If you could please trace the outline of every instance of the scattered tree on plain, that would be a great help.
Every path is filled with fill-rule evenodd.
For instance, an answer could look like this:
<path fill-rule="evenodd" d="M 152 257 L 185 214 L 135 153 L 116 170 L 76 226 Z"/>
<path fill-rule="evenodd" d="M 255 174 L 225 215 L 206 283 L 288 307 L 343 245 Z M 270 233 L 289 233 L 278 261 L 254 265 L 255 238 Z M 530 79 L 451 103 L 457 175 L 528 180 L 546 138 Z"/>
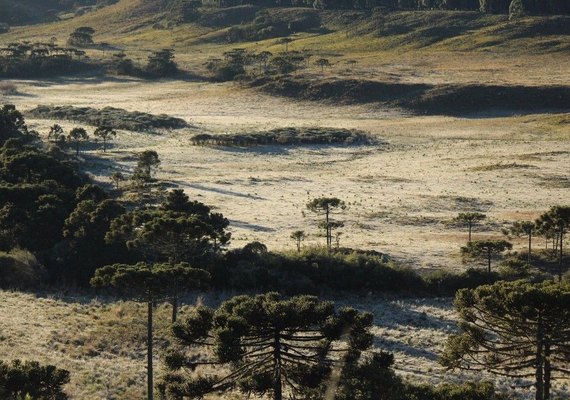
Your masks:
<path fill-rule="evenodd" d="M 324 68 L 327 67 L 327 68 L 331 66 L 330 62 L 328 59 L 324 58 L 320 58 L 315 61 L 315 64 L 320 67 L 321 67 L 321 72 L 324 72 Z"/>
<path fill-rule="evenodd" d="M 58 124 L 54 124 L 54 125 L 50 127 L 50 130 L 48 134 L 48 141 L 50 141 L 58 145 L 61 145 L 65 143 L 66 138 L 65 133 L 62 127 Z"/>
<path fill-rule="evenodd" d="M 468 226 L 468 230 L 469 234 L 468 238 L 468 242 L 471 242 L 472 238 L 472 229 L 474 225 L 486 218 L 486 215 L 481 213 L 475 212 L 470 212 L 466 213 L 459 213 L 457 217 L 453 218 L 455 222 Z"/>
<path fill-rule="evenodd" d="M 512 249 L 512 245 L 510 242 L 503 240 L 485 240 L 481 241 L 476 241 L 470 242 L 465 246 L 461 248 L 462 254 L 473 256 L 483 256 L 487 259 L 488 267 L 488 272 L 491 273 L 491 261 L 493 256 L 501 254 L 506 250 Z"/>
<path fill-rule="evenodd" d="M 514 222 L 511 228 L 503 232 L 508 235 L 509 234 L 513 235 L 517 237 L 526 236 L 528 237 L 528 253 L 527 260 L 529 267 L 531 264 L 532 242 L 532 238 L 534 233 L 536 229 L 536 224 L 531 221 L 523 221 L 519 222 Z"/>
<path fill-rule="evenodd" d="M 152 175 L 158 168 L 161 162 L 159 156 L 157 152 L 153 150 L 146 150 L 141 153 L 138 156 L 137 166 L 136 167 L 133 175 L 133 179 L 140 180 L 144 182 L 148 182 L 152 180 Z"/>
<path fill-rule="evenodd" d="M 332 230 L 339 222 L 331 221 L 331 215 L 338 213 L 346 209 L 346 205 L 345 202 L 337 198 L 322 197 L 314 199 L 307 204 L 307 208 L 311 211 L 317 214 L 324 215 L 325 219 L 323 223 L 320 224 L 320 227 L 324 228 L 325 232 L 327 248 L 330 250 L 332 245 Z"/>
<path fill-rule="evenodd" d="M 291 233 L 290 238 L 294 240 L 296 244 L 297 248 L 297 251 L 300 252 L 301 250 L 301 242 L 305 240 L 306 236 L 305 232 L 301 230 L 298 230 Z"/>
<path fill-rule="evenodd" d="M 111 177 L 110 177 L 113 182 L 114 183 L 117 190 L 120 190 L 120 183 L 126 180 L 126 178 L 122 173 L 117 171 L 112 174 Z"/>
<path fill-rule="evenodd" d="M 87 141 L 89 137 L 86 130 L 85 129 L 80 127 L 76 127 L 71 130 L 68 135 L 68 140 L 74 142 L 75 142 L 76 148 L 76 153 L 77 157 L 79 155 L 80 147 L 81 142 Z"/>
<path fill-rule="evenodd" d="M 543 231 L 549 231 L 557 234 L 558 250 L 558 272 L 559 280 L 562 280 L 563 268 L 562 262 L 563 258 L 563 244 L 565 236 L 570 229 L 570 206 L 554 206 L 547 212 L 540 216 L 536 223 L 537 226 Z"/>
<path fill-rule="evenodd" d="M 109 127 L 102 126 L 97 128 L 94 132 L 94 136 L 101 138 L 103 141 L 104 146 L 103 147 L 104 152 L 106 152 L 107 144 L 107 142 L 117 135 L 117 132 L 113 129 Z"/>

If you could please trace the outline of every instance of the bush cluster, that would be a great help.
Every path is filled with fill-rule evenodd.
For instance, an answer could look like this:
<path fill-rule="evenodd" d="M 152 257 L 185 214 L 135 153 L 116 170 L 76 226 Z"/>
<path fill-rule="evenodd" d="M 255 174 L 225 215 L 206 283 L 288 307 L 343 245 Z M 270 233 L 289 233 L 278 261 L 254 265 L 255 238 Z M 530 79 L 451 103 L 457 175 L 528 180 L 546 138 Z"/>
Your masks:
<path fill-rule="evenodd" d="M 220 288 L 231 288 L 239 290 L 274 290 L 292 294 L 302 293 L 341 292 L 426 296 L 453 296 L 458 289 L 471 288 L 505 279 L 512 280 L 521 277 L 508 271 L 489 273 L 480 269 L 470 269 L 462 273 L 442 272 L 421 275 L 411 269 L 399 266 L 383 254 L 350 249 L 338 249 L 330 252 L 324 248 L 308 248 L 300 252 L 268 252 L 264 247 L 246 246 L 241 249 L 230 250 L 220 259 L 212 260 L 209 269 L 212 275 L 213 284 Z"/>
<path fill-rule="evenodd" d="M 268 145 L 303 145 L 336 144 L 348 145 L 355 144 L 374 144 L 374 139 L 365 133 L 361 131 L 337 128 L 277 128 L 272 130 L 263 132 L 257 132 L 246 134 L 225 134 L 221 135 L 201 134 L 195 135 L 191 140 L 193 144 L 198 145 L 227 146 L 245 146 Z"/>
<path fill-rule="evenodd" d="M 59 106 L 38 106 L 27 113 L 31 118 L 45 119 L 66 120 L 88 124 L 94 126 L 104 126 L 116 129 L 122 129 L 140 132 L 150 131 L 154 129 L 179 129 L 188 127 L 187 122 L 182 119 L 173 117 L 166 115 L 156 115 L 139 112 L 131 112 L 120 108 L 106 107 L 102 109 L 98 109 L 87 107 Z"/>

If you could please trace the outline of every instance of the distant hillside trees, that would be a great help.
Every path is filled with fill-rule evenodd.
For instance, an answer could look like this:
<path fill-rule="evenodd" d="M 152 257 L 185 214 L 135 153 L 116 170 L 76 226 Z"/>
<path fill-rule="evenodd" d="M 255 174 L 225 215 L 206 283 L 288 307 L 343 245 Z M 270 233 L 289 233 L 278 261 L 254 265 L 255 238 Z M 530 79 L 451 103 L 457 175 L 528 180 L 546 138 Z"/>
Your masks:
<path fill-rule="evenodd" d="M 19 42 L 8 43 L 6 47 L 0 47 L 0 78 L 21 77 L 50 76 L 82 71 L 90 66 L 80 59 L 86 54 L 78 49 L 56 46 L 58 45 L 51 43 L 33 43 L 25 41 Z"/>
<path fill-rule="evenodd" d="M 177 73 L 178 69 L 177 65 L 174 61 L 175 56 L 173 49 L 163 49 L 152 53 L 148 58 L 148 62 L 145 70 L 149 75 L 157 77 L 166 77 L 171 76 Z"/>
<path fill-rule="evenodd" d="M 90 46 L 94 44 L 93 37 L 95 30 L 91 27 L 79 27 L 73 31 L 70 35 L 68 39 L 68 45 L 73 46 L 82 47 L 86 46 Z"/>
<path fill-rule="evenodd" d="M 494 14 L 508 14 L 512 2 L 519 4 L 530 14 L 570 14 L 570 3 L 566 0 L 279 0 L 275 3 L 280 7 L 307 7 L 321 9 L 373 9 L 378 7 L 386 9 L 399 10 L 437 9 L 481 11 Z M 267 7 L 275 4 L 264 0 L 202 0 L 203 5 L 218 7 L 232 7 L 247 4 L 263 7 Z"/>

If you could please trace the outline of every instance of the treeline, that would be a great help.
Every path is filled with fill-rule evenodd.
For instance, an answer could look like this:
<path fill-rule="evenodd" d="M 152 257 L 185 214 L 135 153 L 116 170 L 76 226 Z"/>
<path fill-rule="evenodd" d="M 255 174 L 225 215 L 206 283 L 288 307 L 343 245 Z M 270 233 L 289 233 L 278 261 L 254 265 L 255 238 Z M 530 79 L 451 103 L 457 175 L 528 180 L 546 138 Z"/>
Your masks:
<path fill-rule="evenodd" d="M 79 72 L 93 66 L 85 62 L 86 54 L 84 51 L 73 48 L 59 46 L 55 43 L 33 43 L 25 41 L 21 42 L 9 43 L 6 47 L 0 48 L 0 78 L 10 78 L 39 77 L 57 75 Z"/>
<path fill-rule="evenodd" d="M 320 9 L 373 9 L 378 7 L 393 10 L 430 10 L 434 9 L 453 10 L 478 10 L 486 13 L 497 14 L 508 14 L 512 2 L 520 2 L 527 12 L 533 14 L 570 14 L 570 3 L 566 0 L 439 0 L 278 0 L 277 2 L 266 0 L 203 0 L 203 6 L 230 7 L 247 4 L 263 7 L 272 7 L 276 4 L 280 7 L 308 7 Z M 195 7 L 196 1 L 188 1 L 186 7 Z"/>

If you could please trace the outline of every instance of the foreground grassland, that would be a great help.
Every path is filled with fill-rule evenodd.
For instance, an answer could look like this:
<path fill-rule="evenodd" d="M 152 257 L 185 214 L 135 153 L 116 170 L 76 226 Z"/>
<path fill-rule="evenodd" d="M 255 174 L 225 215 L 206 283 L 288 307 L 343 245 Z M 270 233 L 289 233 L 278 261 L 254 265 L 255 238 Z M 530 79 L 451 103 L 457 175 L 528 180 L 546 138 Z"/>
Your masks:
<path fill-rule="evenodd" d="M 52 363 L 71 371 L 71 381 L 65 390 L 73 399 L 139 399 L 144 397 L 145 379 L 145 306 L 135 303 L 114 301 L 110 299 L 59 294 L 33 296 L 28 294 L 9 292 L 0 292 L 0 318 L 2 325 L 0 336 L 0 351 L 5 359 L 17 358 L 32 359 Z M 437 362 L 447 336 L 455 330 L 455 318 L 449 299 L 418 300 L 350 299 L 334 299 L 338 304 L 354 306 L 374 313 L 376 326 L 374 330 L 376 347 L 394 352 L 396 359 L 396 371 L 416 382 L 440 383 L 449 381 L 449 375 Z M 156 312 L 156 336 L 159 349 L 164 348 L 164 341 L 168 339 L 167 322 L 169 318 L 169 308 L 161 305 Z M 204 297 L 189 297 L 187 301 L 216 305 L 229 294 L 217 294 Z M 459 381 L 474 378 L 468 374 L 458 374 L 454 377 Z M 496 382 L 505 390 L 509 390 L 506 382 L 499 378 Z M 157 355 L 158 375 L 162 372 L 159 351 Z"/>

